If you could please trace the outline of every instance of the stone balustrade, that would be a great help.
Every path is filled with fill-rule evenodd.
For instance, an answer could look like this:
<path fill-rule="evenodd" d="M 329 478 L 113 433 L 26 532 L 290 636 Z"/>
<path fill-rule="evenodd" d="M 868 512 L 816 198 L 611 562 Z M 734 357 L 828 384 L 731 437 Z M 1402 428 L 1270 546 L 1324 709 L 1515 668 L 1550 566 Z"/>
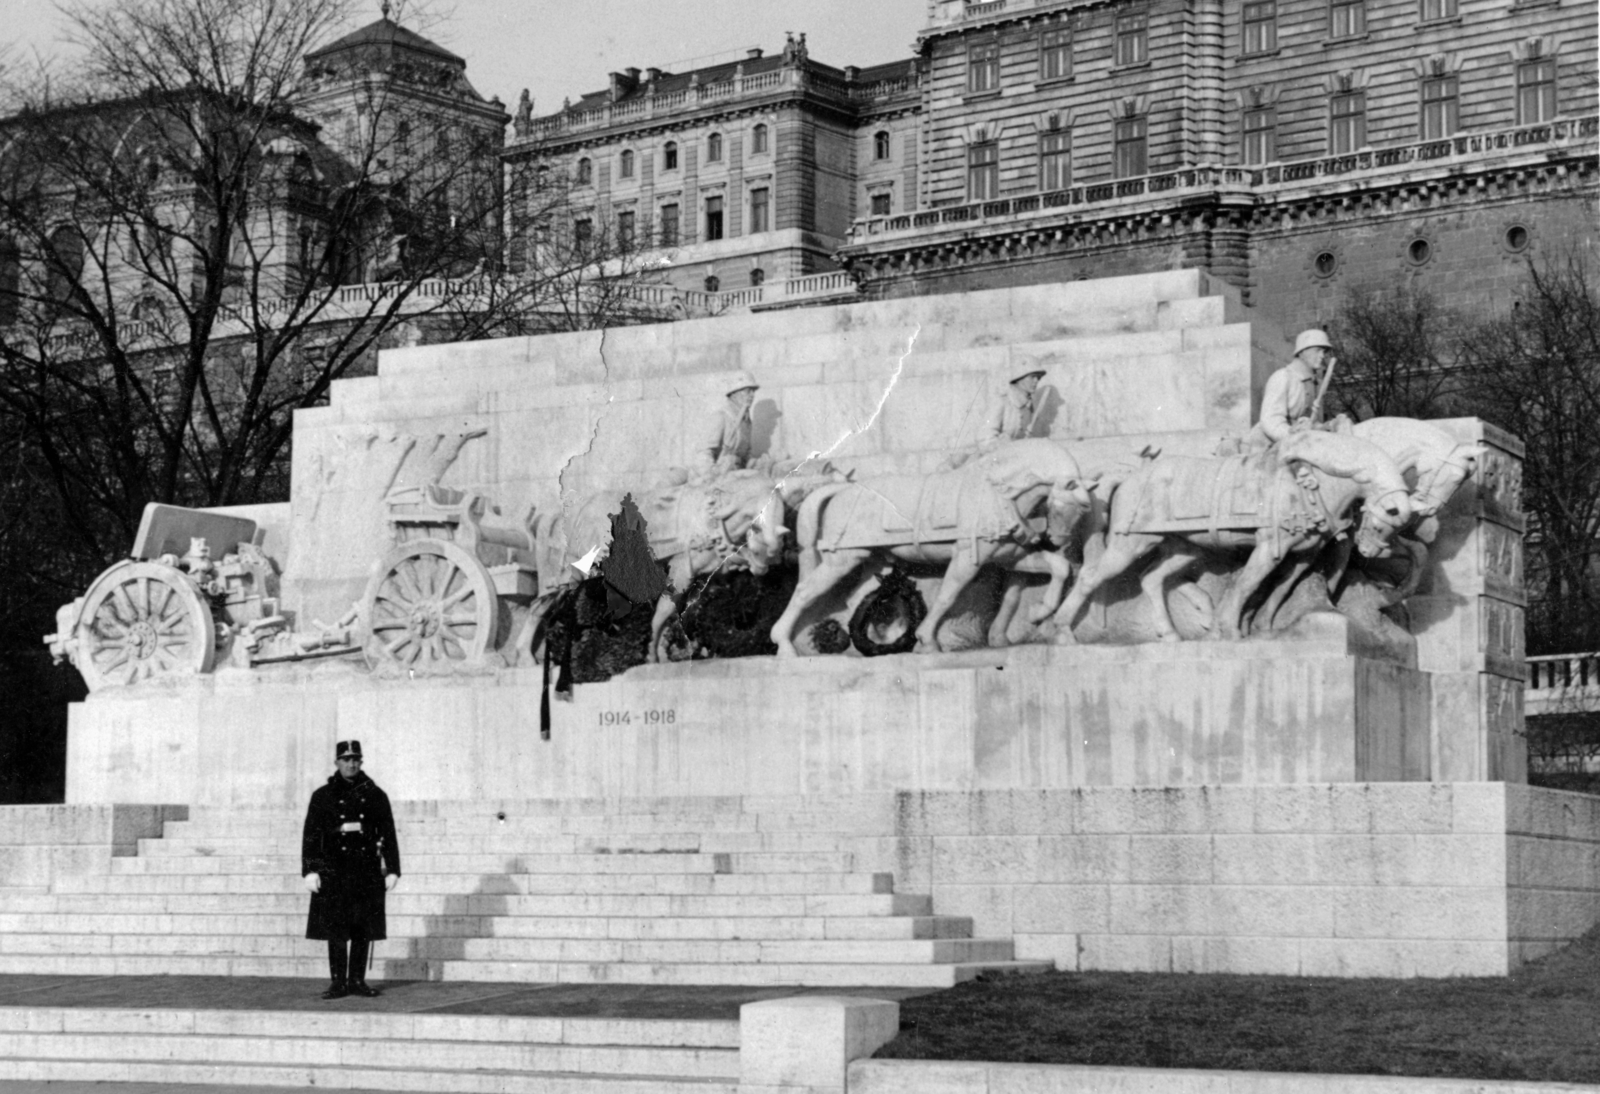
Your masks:
<path fill-rule="evenodd" d="M 1357 154 L 1260 167 L 1202 165 L 1119 180 L 1106 180 L 1059 190 L 892 215 L 856 219 L 850 231 L 850 243 L 915 236 L 940 226 L 996 224 L 1053 216 L 1064 210 L 1108 209 L 1150 199 L 1170 201 L 1203 193 L 1236 191 L 1245 196 L 1269 197 L 1313 180 L 1372 178 L 1401 169 L 1451 164 L 1479 164 L 1485 157 L 1525 151 L 1594 148 L 1600 129 L 1600 116 L 1591 115 L 1530 126 L 1460 135 L 1446 139 L 1389 148 L 1363 150 Z"/>
<path fill-rule="evenodd" d="M 866 102 L 916 90 L 920 79 L 913 76 L 909 70 L 903 75 L 863 83 L 808 69 L 790 67 L 694 85 L 678 91 L 644 95 L 584 111 L 571 110 L 531 121 L 527 136 L 513 141 L 510 147 L 560 138 L 676 113 L 701 105 L 767 94 L 784 89 L 807 90 L 840 99 Z"/>
<path fill-rule="evenodd" d="M 1534 656 L 1527 658 L 1527 689 L 1525 695 L 1525 711 L 1530 715 L 1600 711 L 1600 651 Z"/>

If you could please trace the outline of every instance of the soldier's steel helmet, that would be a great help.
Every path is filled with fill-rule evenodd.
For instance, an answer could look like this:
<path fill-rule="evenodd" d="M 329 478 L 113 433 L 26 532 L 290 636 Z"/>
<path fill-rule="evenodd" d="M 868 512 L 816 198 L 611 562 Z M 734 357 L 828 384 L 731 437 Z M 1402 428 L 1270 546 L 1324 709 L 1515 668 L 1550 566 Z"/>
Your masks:
<path fill-rule="evenodd" d="M 728 380 L 728 385 L 725 392 L 726 395 L 731 395 L 738 391 L 749 389 L 758 389 L 759 385 L 752 375 L 745 370 L 732 375 Z"/>
<path fill-rule="evenodd" d="M 1319 347 L 1332 350 L 1332 342 L 1324 331 L 1316 329 L 1310 329 L 1301 332 L 1297 337 L 1294 346 L 1294 356 L 1298 356 L 1303 350 L 1314 347 Z"/>
<path fill-rule="evenodd" d="M 1046 374 L 1046 370 L 1031 363 L 1025 363 L 1017 366 L 1015 371 L 1008 377 L 1008 382 L 1015 383 L 1030 376 L 1037 376 L 1042 377 Z"/>

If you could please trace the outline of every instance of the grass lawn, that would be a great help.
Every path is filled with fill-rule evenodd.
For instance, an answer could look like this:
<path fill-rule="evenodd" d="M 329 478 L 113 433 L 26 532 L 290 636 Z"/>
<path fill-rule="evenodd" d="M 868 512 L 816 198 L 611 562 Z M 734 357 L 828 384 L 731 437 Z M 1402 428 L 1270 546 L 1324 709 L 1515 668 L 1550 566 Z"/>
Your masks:
<path fill-rule="evenodd" d="M 982 980 L 901 1002 L 901 1034 L 875 1055 L 888 1058 L 1397 1075 L 1600 1083 L 1600 930 L 1565 949 L 1521 968 L 1510 977 L 1437 980 L 1327 979 L 1268 976 L 1104 973 L 1059 973 Z"/>

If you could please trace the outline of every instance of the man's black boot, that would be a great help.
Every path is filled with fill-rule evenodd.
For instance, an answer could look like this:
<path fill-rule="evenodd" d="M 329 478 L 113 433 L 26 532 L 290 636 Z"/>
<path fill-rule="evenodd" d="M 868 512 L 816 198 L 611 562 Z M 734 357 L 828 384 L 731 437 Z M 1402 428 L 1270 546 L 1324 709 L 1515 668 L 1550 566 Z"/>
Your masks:
<path fill-rule="evenodd" d="M 370 944 L 365 938 L 351 941 L 349 960 L 349 994 L 369 998 L 380 997 L 381 992 L 366 983 L 365 976 Z"/>
<path fill-rule="evenodd" d="M 328 1000 L 343 998 L 350 994 L 347 984 L 347 949 L 344 941 L 332 940 L 327 942 L 331 986 L 321 994 L 321 999 Z"/>

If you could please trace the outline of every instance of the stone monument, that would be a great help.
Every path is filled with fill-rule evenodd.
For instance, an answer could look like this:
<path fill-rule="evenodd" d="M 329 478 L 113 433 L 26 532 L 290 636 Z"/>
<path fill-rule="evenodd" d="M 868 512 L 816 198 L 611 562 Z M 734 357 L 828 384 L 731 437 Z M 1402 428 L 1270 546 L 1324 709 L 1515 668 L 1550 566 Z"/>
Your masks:
<path fill-rule="evenodd" d="M 1264 380 L 1289 347 L 1227 287 L 1194 270 L 382 353 L 378 376 L 339 383 L 329 406 L 296 416 L 292 501 L 243 513 L 153 512 L 132 553 L 62 614 L 53 647 L 80 667 L 94 692 L 70 715 L 68 801 L 289 809 L 299 803 L 335 740 L 357 738 L 391 758 L 384 785 L 412 802 L 801 800 L 850 803 L 858 855 L 1031 958 L 1071 968 L 1410 975 L 1498 974 L 1587 930 L 1596 876 L 1569 872 L 1600 844 L 1594 811 L 1524 784 L 1518 442 L 1484 422 L 1384 420 L 1291 435 L 1269 454 L 1217 455 L 1252 430 Z M 674 586 L 656 606 L 650 660 L 551 706 L 542 637 L 552 606 L 607 557 L 610 518 L 631 495 Z M 779 656 L 672 661 L 661 636 L 693 574 L 741 569 L 799 581 L 772 634 Z M 664 468 L 698 466 L 698 422 L 746 377 L 760 384 L 741 426 L 750 464 L 664 478 Z M 1045 375 L 1020 438 L 994 441 L 986 424 L 1012 378 Z M 810 636 L 831 625 L 857 634 L 859 651 L 826 654 Z"/>

